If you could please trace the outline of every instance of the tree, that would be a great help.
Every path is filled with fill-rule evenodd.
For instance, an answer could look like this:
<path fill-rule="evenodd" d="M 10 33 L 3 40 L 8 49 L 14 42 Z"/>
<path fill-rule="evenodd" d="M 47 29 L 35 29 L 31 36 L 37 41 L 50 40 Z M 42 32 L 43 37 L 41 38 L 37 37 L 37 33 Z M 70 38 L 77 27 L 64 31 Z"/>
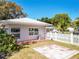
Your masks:
<path fill-rule="evenodd" d="M 0 0 L 0 6 L 6 3 L 8 1 L 6 0 Z"/>
<path fill-rule="evenodd" d="M 48 23 L 51 23 L 51 19 L 47 17 L 42 17 L 41 19 L 37 19 L 37 20 Z"/>
<path fill-rule="evenodd" d="M 5 57 L 9 54 L 10 54 L 15 51 L 19 50 L 19 49 L 23 47 L 19 45 L 17 45 L 16 39 L 12 34 L 8 34 L 5 29 L 5 26 L 0 24 L 1 25 L 0 28 L 0 59 L 5 59 Z M 20 6 L 16 5 L 16 3 L 9 2 L 6 0 L 1 0 L 3 1 L 0 0 L 0 20 L 12 19 L 16 18 L 25 17 L 25 14 L 22 12 L 22 8 Z"/>
<path fill-rule="evenodd" d="M 52 22 L 51 22 L 57 29 L 61 31 L 65 31 L 66 30 L 69 25 L 70 27 L 71 20 L 69 16 L 67 15 L 69 14 L 57 14 L 52 18 Z"/>
<path fill-rule="evenodd" d="M 77 30 L 78 29 L 79 31 L 79 17 L 77 17 L 72 23 L 75 29 Z"/>
<path fill-rule="evenodd" d="M 0 19 L 3 20 L 9 19 L 20 18 L 28 16 L 26 15 L 28 14 L 25 15 L 22 10 L 22 8 L 15 3 L 5 0 L 3 2 L 2 0 L 3 4 L 0 4 Z M 1 3 L 2 2 L 0 2 L 0 3 Z"/>

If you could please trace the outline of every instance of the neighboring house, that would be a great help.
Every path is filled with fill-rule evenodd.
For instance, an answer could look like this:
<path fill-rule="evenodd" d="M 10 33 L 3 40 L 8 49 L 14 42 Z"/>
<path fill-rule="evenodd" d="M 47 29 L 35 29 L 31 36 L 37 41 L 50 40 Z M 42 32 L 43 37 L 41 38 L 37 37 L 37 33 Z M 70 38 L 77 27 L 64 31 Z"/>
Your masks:
<path fill-rule="evenodd" d="M 28 18 L 20 18 L 18 19 L 14 19 L 4 20 L 0 21 L 1 23 L 5 24 L 7 28 L 7 32 L 10 34 L 12 34 L 16 37 L 17 41 L 22 41 L 31 40 L 35 40 L 40 38 L 41 39 L 45 39 L 46 29 L 46 27 L 51 26 L 53 25 L 46 23 L 32 19 Z"/>

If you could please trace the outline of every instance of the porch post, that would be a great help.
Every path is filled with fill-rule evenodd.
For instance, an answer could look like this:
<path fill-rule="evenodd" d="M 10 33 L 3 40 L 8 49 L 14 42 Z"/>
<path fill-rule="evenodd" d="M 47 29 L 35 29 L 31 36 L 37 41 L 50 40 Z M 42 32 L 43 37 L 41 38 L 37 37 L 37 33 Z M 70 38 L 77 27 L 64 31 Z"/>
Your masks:
<path fill-rule="evenodd" d="M 70 39 L 72 45 L 73 43 L 73 32 L 71 32 L 71 41 Z"/>
<path fill-rule="evenodd" d="M 73 43 L 73 36 L 74 28 L 70 27 L 67 29 L 69 30 L 71 34 L 70 35 L 70 41 L 72 45 Z"/>
<path fill-rule="evenodd" d="M 55 32 L 55 40 L 57 40 L 57 32 Z"/>
<path fill-rule="evenodd" d="M 57 30 L 55 29 L 53 30 L 54 34 L 54 40 L 57 40 Z"/>

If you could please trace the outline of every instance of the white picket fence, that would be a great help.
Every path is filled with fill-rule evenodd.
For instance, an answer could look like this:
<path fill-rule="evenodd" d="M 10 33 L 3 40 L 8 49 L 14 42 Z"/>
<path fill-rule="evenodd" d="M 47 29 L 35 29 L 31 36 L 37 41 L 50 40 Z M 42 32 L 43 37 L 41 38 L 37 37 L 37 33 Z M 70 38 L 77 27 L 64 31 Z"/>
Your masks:
<path fill-rule="evenodd" d="M 79 46 L 79 35 L 77 35 L 71 34 L 73 35 L 69 34 L 65 34 L 57 33 L 48 32 L 46 35 L 46 39 L 53 40 L 55 40 L 65 42 L 77 45 Z"/>

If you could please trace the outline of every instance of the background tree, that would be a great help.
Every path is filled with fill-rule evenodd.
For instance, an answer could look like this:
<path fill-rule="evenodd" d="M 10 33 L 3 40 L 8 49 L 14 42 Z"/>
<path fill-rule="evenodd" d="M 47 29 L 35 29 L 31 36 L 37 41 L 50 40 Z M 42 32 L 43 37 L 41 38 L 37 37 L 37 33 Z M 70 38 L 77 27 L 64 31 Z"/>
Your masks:
<path fill-rule="evenodd" d="M 67 15 L 69 14 L 56 14 L 52 19 L 51 23 L 59 30 L 61 31 L 65 31 L 66 30 L 69 25 L 70 27 L 71 20 L 69 16 Z"/>
<path fill-rule="evenodd" d="M 42 19 L 37 19 L 37 20 L 48 23 L 51 23 L 51 18 L 45 17 L 40 18 Z"/>
<path fill-rule="evenodd" d="M 6 0 L 2 0 L 1 2 L 0 0 L 0 19 L 3 20 L 9 19 L 20 18 L 28 16 L 26 15 L 28 14 L 24 14 L 21 7 L 17 5 L 17 4 Z"/>
<path fill-rule="evenodd" d="M 78 30 L 79 30 L 79 17 L 77 17 L 72 23 L 75 29 Z"/>

